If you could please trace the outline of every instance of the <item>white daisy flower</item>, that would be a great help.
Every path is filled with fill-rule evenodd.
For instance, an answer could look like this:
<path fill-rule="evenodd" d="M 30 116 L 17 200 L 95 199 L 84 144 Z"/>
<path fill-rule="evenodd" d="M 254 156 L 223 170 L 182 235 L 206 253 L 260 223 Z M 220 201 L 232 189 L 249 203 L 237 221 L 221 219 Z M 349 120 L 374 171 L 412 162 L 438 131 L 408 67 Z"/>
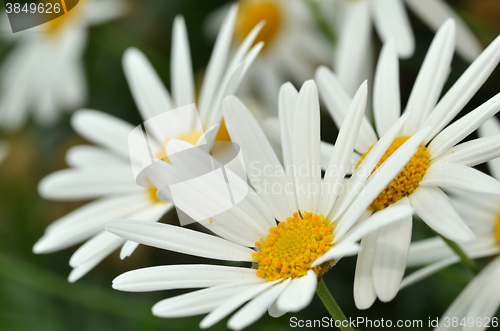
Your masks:
<path fill-rule="evenodd" d="M 108 21 L 122 15 L 125 9 L 123 1 L 111 0 L 90 0 L 80 2 L 68 13 L 40 26 L 14 34 L 11 38 L 16 41 L 16 45 L 3 61 L 0 70 L 0 126 L 6 131 L 18 131 L 27 120 L 29 111 L 33 111 L 34 119 L 39 123 L 45 125 L 54 123 L 59 117 L 62 110 L 72 110 L 83 105 L 86 99 L 86 81 L 82 59 L 88 36 L 88 30 L 90 26 Z"/>
<path fill-rule="evenodd" d="M 156 221 L 174 206 L 157 199 L 157 189 L 141 187 L 135 183 L 130 165 L 128 139 L 134 126 L 110 115 L 95 110 L 80 110 L 72 118 L 72 127 L 83 137 L 97 146 L 75 146 L 68 151 L 66 159 L 71 168 L 54 172 L 41 180 L 38 191 L 44 198 L 65 201 L 96 199 L 56 221 L 48 227 L 44 235 L 34 246 L 34 253 L 49 253 L 69 247 L 91 238 L 74 253 L 69 264 L 74 268 L 69 277 L 70 282 L 76 281 L 122 245 L 120 257 L 125 258 L 135 250 L 137 244 L 128 242 L 103 230 L 104 225 L 111 220 L 125 217 L 146 221 Z M 144 121 L 177 107 L 195 103 L 194 80 L 191 66 L 186 27 L 182 17 L 177 17 L 174 21 L 171 66 L 172 98 L 144 54 L 136 49 L 128 49 L 123 58 L 124 70 L 134 98 Z M 201 91 L 198 105 L 208 126 L 211 122 L 220 123 L 222 115 L 221 98 L 235 92 L 242 78 L 261 49 L 262 43 L 250 48 L 258 29 L 244 41 L 231 63 L 226 64 L 237 10 L 234 6 L 226 18 L 213 51 Z M 185 111 L 162 127 L 162 131 L 152 130 L 155 156 L 160 158 L 165 156 L 164 146 L 172 137 L 196 144 L 202 135 L 202 128 L 194 122 L 193 112 Z"/>
<path fill-rule="evenodd" d="M 500 38 L 496 39 L 474 62 L 442 98 L 438 100 L 448 75 L 455 45 L 455 23 L 450 19 L 439 30 L 430 47 L 412 90 L 404 115 L 400 117 L 400 103 L 398 61 L 395 45 L 392 40 L 385 44 L 380 55 L 374 82 L 373 103 L 375 128 L 365 119 L 355 150 L 361 155 L 360 160 L 364 160 L 377 143 L 377 136 L 387 135 L 388 131 L 395 130 L 392 143 L 383 159 L 395 151 L 404 142 L 425 126 L 432 127 L 416 153 L 406 167 L 371 205 L 369 210 L 376 211 L 381 210 L 394 203 L 411 205 L 416 214 L 435 231 L 451 240 L 461 242 L 473 240 L 475 236 L 456 211 L 448 197 L 439 187 L 458 189 L 477 193 L 500 194 L 500 182 L 471 167 L 497 157 L 500 143 L 487 144 L 482 140 L 456 145 L 488 119 L 500 110 L 500 93 L 476 109 L 452 124 L 448 125 L 474 95 L 500 61 Z M 385 302 L 393 299 L 397 293 L 406 267 L 406 259 L 411 239 L 412 219 L 410 217 L 402 222 L 397 223 L 363 239 L 358 263 L 366 268 L 357 268 L 355 282 L 355 299 L 358 308 L 369 308 L 377 297 Z M 318 68 L 316 76 L 321 94 L 337 126 L 341 125 L 351 98 L 343 88 L 336 75 L 327 68 Z M 398 122 L 406 116 L 405 123 Z"/>
<path fill-rule="evenodd" d="M 404 5 L 405 4 L 425 23 L 433 30 L 437 31 L 440 26 L 449 18 L 455 19 L 457 26 L 457 34 L 456 45 L 458 53 L 467 61 L 472 62 L 481 52 L 482 46 L 473 34 L 448 4 L 442 0 L 339 0 L 338 13 L 337 17 L 339 21 L 338 28 L 339 34 L 334 61 L 334 67 L 341 81 L 349 92 L 353 93 L 356 85 L 362 77 L 360 75 L 366 59 L 366 53 L 371 51 L 370 46 L 372 25 L 371 20 L 380 37 L 384 43 L 392 39 L 399 58 L 407 58 L 414 54 L 415 42 L 413 32 Z"/>
<path fill-rule="evenodd" d="M 302 84 L 305 80 L 313 78 L 315 68 L 320 64 L 331 63 L 332 49 L 327 40 L 323 38 L 304 0 L 238 0 L 240 8 L 237 20 L 235 32 L 235 38 L 236 44 L 245 38 L 255 25 L 260 23 L 265 24 L 256 40 L 266 42 L 261 55 L 255 63 L 246 83 L 241 87 L 250 93 L 255 92 L 269 105 L 269 109 L 276 109 L 276 100 L 281 84 L 290 79 Z M 220 18 L 228 7 L 223 7 L 210 15 L 207 21 L 207 31 L 213 30 L 220 24 Z M 327 0 L 323 7 L 331 6 L 335 3 L 331 0 Z M 332 11 L 335 8 L 327 8 Z"/>
<path fill-rule="evenodd" d="M 187 288 L 206 288 L 159 301 L 153 308 L 153 314 L 160 317 L 183 317 L 208 313 L 199 326 L 203 328 L 210 327 L 246 303 L 250 301 L 229 319 L 228 327 L 239 330 L 256 321 L 267 311 L 274 317 L 304 309 L 313 298 L 317 285 L 324 289 L 321 276 L 344 256 L 356 254 L 358 248 L 357 241 L 365 235 L 385 225 L 412 216 L 409 205 L 394 205 L 367 218 L 366 208 L 408 161 L 418 148 L 429 129 L 424 129 L 411 138 L 367 179 L 368 175 L 357 182 L 365 188 L 354 192 L 354 200 L 346 200 L 348 190 L 338 193 L 337 188 L 345 188 L 342 184 L 363 119 L 367 93 L 367 83 L 363 84 L 351 103 L 340 132 L 325 177 L 321 179 L 320 162 L 320 119 L 319 102 L 315 82 L 307 81 L 298 93 L 290 83 L 282 85 L 278 101 L 284 161 L 282 165 L 250 111 L 235 97 L 226 98 L 224 105 L 224 116 L 231 139 L 241 147 L 249 181 L 252 185 L 246 198 L 228 211 L 200 223 L 218 236 L 165 224 L 144 223 L 126 220 L 108 223 L 105 229 L 127 239 L 155 247 L 206 258 L 229 261 L 252 262 L 253 268 L 208 265 L 184 265 L 162 266 L 135 270 L 117 277 L 112 284 L 115 289 L 127 291 L 148 291 Z M 360 179 L 364 170 L 370 174 L 392 140 L 390 136 L 381 138 L 381 148 L 376 148 L 352 176 Z M 211 204 L 223 203 L 222 199 L 213 198 Z M 159 177 L 149 178 L 156 183 Z"/>

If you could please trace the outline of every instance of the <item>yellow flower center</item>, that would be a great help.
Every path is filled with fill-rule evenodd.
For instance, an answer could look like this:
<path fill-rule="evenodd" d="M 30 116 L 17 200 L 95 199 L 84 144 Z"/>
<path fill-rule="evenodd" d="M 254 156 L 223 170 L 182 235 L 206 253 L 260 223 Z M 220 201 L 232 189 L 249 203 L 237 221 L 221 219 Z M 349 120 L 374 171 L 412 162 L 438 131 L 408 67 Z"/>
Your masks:
<path fill-rule="evenodd" d="M 294 213 L 293 217 L 289 217 L 285 222 L 280 222 L 278 226 L 270 229 L 270 233 L 265 240 L 262 239 L 254 244 L 261 249 L 252 255 L 258 262 L 257 276 L 272 281 L 282 278 L 284 280 L 290 278 L 300 277 L 306 275 L 309 270 L 313 270 L 319 276 L 325 273 L 329 267 L 329 263 L 327 262 L 311 269 L 311 264 L 319 257 L 323 255 L 330 247 L 333 240 L 332 232 L 335 226 L 327 219 L 323 215 L 319 216 L 311 213 L 305 213 L 304 217 L 300 217 L 298 213 Z"/>
<path fill-rule="evenodd" d="M 257 24 L 265 19 L 266 23 L 255 40 L 254 44 L 263 41 L 267 45 L 271 44 L 280 29 L 282 24 L 282 14 L 280 4 L 275 0 L 243 0 L 241 3 L 238 15 L 235 34 L 239 40 L 243 40 Z"/>
<path fill-rule="evenodd" d="M 430 154 L 425 146 L 419 146 L 417 151 L 401 172 L 397 176 L 380 194 L 370 205 L 370 209 L 377 211 L 383 209 L 405 197 L 409 196 L 418 186 L 430 165 Z M 404 136 L 395 138 L 373 171 L 374 171 L 405 142 L 411 137 L 408 136 Z M 356 167 L 357 168 L 372 149 L 373 145 L 368 151 L 361 156 L 361 158 Z"/>
<path fill-rule="evenodd" d="M 65 13 L 63 12 L 67 11 L 66 13 L 46 23 L 49 32 L 55 33 L 60 31 L 71 22 L 73 22 L 81 18 L 82 7 L 86 5 L 86 1 L 80 0 L 78 4 L 75 7 L 68 11 L 65 2 L 63 1 L 60 3 L 63 4 L 59 7 L 61 12 Z"/>

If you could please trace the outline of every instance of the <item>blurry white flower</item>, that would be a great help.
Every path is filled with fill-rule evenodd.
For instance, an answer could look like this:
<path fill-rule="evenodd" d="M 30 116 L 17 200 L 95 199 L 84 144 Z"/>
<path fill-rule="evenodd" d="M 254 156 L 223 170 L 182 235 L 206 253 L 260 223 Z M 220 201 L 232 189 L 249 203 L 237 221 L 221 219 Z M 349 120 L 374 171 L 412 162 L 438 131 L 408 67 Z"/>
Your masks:
<path fill-rule="evenodd" d="M 457 26 L 457 32 L 456 45 L 458 53 L 467 61 L 471 62 L 480 54 L 482 47 L 477 39 L 448 4 L 442 0 L 337 0 L 339 3 L 337 13 L 339 35 L 334 64 L 335 69 L 341 81 L 349 93 L 353 93 L 363 75 L 367 54 L 371 54 L 371 45 L 372 21 L 380 37 L 384 43 L 392 39 L 398 56 L 402 58 L 407 58 L 414 54 L 415 42 L 413 32 L 404 5 L 405 4 L 425 23 L 432 29 L 436 31 L 449 18 L 455 19 Z"/>
<path fill-rule="evenodd" d="M 156 221 L 174 206 L 157 199 L 157 189 L 142 187 L 136 184 L 129 159 L 128 138 L 134 126 L 110 115 L 95 110 L 82 110 L 75 113 L 72 119 L 72 126 L 79 134 L 97 146 L 75 146 L 67 152 L 67 162 L 72 168 L 58 171 L 44 178 L 39 185 L 39 192 L 44 198 L 65 201 L 97 199 L 61 218 L 48 227 L 45 234 L 33 247 L 34 253 L 48 253 L 63 249 L 91 238 L 74 253 L 69 264 L 74 268 L 69 277 L 69 281 L 76 281 L 118 248 L 123 246 L 120 255 L 122 259 L 130 255 L 138 245 L 103 231 L 104 225 L 111 220 L 125 217 L 145 221 Z M 171 67 L 172 98 L 144 54 L 136 49 L 128 49 L 124 55 L 123 64 L 127 79 L 137 106 L 144 121 L 177 107 L 195 103 L 194 83 L 186 29 L 183 17 L 177 17 L 174 22 Z M 205 123 L 220 123 L 222 115 L 221 103 L 223 97 L 235 92 L 241 80 L 263 45 L 259 44 L 250 49 L 253 39 L 246 40 L 230 63 L 227 63 L 236 11 L 233 7 L 225 20 L 210 60 L 198 103 L 200 114 Z M 195 144 L 202 135 L 201 127 L 196 126 L 191 112 L 181 112 L 179 117 L 161 130 L 152 130 L 155 158 L 165 157 L 165 145 L 171 138 L 180 139 Z"/>
<path fill-rule="evenodd" d="M 33 112 L 34 118 L 38 123 L 45 125 L 51 124 L 57 120 L 61 111 L 72 111 L 76 108 L 82 106 L 86 99 L 86 81 L 83 64 L 83 54 L 87 40 L 88 29 L 91 25 L 100 24 L 121 15 L 124 11 L 124 2 L 116 0 L 90 0 L 81 2 L 66 14 L 40 26 L 13 34 L 10 38 L 16 42 L 14 48 L 3 61 L 0 68 L 0 127 L 7 131 L 18 131 L 27 120 L 29 111 Z"/>
<path fill-rule="evenodd" d="M 255 92 L 265 101 L 269 109 L 276 109 L 276 100 L 281 84 L 290 79 L 301 84 L 306 80 L 313 77 L 315 68 L 320 64 L 326 64 L 331 63 L 333 48 L 321 34 L 304 0 L 241 0 L 237 2 L 240 8 L 235 28 L 235 38 L 236 44 L 245 38 L 255 25 L 266 22 L 256 40 L 266 42 L 261 55 L 257 59 L 247 82 L 241 87 L 250 93 Z M 207 22 L 207 29 L 209 33 L 220 24 L 220 17 L 227 9 L 226 5 L 210 15 Z M 324 7 L 333 5 L 333 1 L 327 0 Z"/>
<path fill-rule="evenodd" d="M 278 99 L 284 164 L 280 163 L 262 130 L 247 108 L 235 96 L 224 100 L 224 117 L 232 141 L 240 145 L 251 186 L 246 199 L 228 211 L 200 223 L 217 236 L 166 224 L 146 224 L 135 221 L 121 221 L 108 223 L 105 229 L 127 239 L 151 246 L 200 257 L 229 261 L 254 262 L 253 268 L 206 265 L 179 265 L 154 267 L 132 271 L 115 278 L 113 288 L 126 291 L 148 291 L 187 288 L 207 288 L 160 301 L 153 308 L 153 314 L 160 317 L 183 317 L 209 313 L 201 322 L 200 327 L 207 328 L 218 322 L 247 302 L 240 310 L 229 319 L 228 327 L 239 330 L 256 321 L 267 311 L 274 317 L 304 309 L 313 299 L 318 279 L 343 257 L 356 254 L 358 248 L 357 241 L 365 235 L 387 224 L 411 217 L 410 206 L 392 206 L 366 219 L 366 208 L 408 161 L 418 148 L 422 135 L 415 135 L 367 180 L 359 183 L 365 188 L 354 192 L 354 200 L 346 200 L 348 190 L 343 185 L 344 178 L 360 128 L 366 103 L 367 83 L 363 84 L 354 98 L 347 113 L 323 180 L 320 168 L 320 121 L 319 102 L 315 82 L 307 81 L 298 93 L 290 83 L 282 85 Z M 340 208 L 343 212 L 335 213 Z"/>
<path fill-rule="evenodd" d="M 500 141 L 489 142 L 479 139 L 456 145 L 488 119 L 500 110 L 500 93 L 452 124 L 446 127 L 475 94 L 500 61 L 500 38 L 496 39 L 470 66 L 437 104 L 448 75 L 455 45 L 455 26 L 453 20 L 449 20 L 439 30 L 430 47 L 415 83 L 406 107 L 406 112 L 401 116 L 398 60 L 394 42 L 390 39 L 383 47 L 378 64 L 374 82 L 373 103 L 376 132 L 365 118 L 356 147 L 362 165 L 374 150 L 382 148 L 386 152 L 384 158 L 394 152 L 403 142 L 426 130 L 418 151 L 404 169 L 372 204 L 369 209 L 376 212 L 394 203 L 411 205 L 416 214 L 432 229 L 451 240 L 461 242 L 473 240 L 475 236 L 456 211 L 448 197 L 439 187 L 457 189 L 477 193 L 500 194 L 500 182 L 471 167 L 500 156 Z M 355 282 L 355 297 L 357 308 L 369 308 L 378 296 L 383 301 L 391 301 L 397 293 L 406 267 L 407 254 L 411 240 L 412 218 L 408 218 L 363 239 L 358 261 L 365 269 L 357 268 Z M 351 98 L 333 72 L 323 67 L 318 69 L 316 77 L 320 93 L 338 127 L 342 124 Z M 376 135 L 383 138 L 390 136 L 390 144 L 382 147 Z"/>

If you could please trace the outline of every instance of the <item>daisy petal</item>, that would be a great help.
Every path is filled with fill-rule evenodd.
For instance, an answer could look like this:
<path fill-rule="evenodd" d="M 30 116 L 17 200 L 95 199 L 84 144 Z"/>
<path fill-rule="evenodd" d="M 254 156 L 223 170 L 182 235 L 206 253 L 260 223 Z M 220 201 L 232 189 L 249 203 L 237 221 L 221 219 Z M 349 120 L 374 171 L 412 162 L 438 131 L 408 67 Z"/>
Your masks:
<path fill-rule="evenodd" d="M 233 330 L 241 330 L 258 320 L 276 300 L 289 284 L 291 280 L 290 278 L 266 290 L 243 307 L 229 319 L 227 326 Z"/>
<path fill-rule="evenodd" d="M 437 187 L 433 187 L 423 186 L 421 182 L 419 187 L 410 195 L 410 202 L 417 215 L 430 227 L 435 231 L 451 240 L 459 242 L 464 242 L 474 240 L 475 236 L 458 214 L 446 194 Z"/>
<path fill-rule="evenodd" d="M 401 112 L 400 97 L 399 74 L 399 66 L 398 59 L 393 40 L 389 40 L 383 47 L 379 58 L 374 79 L 373 94 L 373 105 L 374 117 L 378 135 L 383 136 L 386 132 L 400 117 Z"/>
<path fill-rule="evenodd" d="M 127 272 L 117 277 L 113 281 L 113 288 L 120 291 L 137 292 L 159 291 L 164 290 L 187 288 L 199 288 L 216 286 L 245 279 L 249 280 L 256 277 L 255 269 L 210 265 L 169 265 L 139 269 Z"/>
<path fill-rule="evenodd" d="M 126 239 L 150 246 L 196 256 L 231 261 L 254 261 L 251 256 L 254 252 L 253 250 L 217 237 L 210 235 L 172 225 L 155 223 L 148 223 L 133 221 L 118 221 L 109 223 L 106 225 L 105 229 Z"/>
<path fill-rule="evenodd" d="M 457 52 L 467 61 L 472 62 L 481 53 L 482 47 L 479 41 L 473 33 L 456 13 L 451 6 L 442 0 L 429 0 L 425 1 L 419 0 L 406 0 L 406 3 L 414 12 L 418 16 L 435 31 L 437 31 L 447 19 L 452 18 L 455 20 L 457 26 L 456 37 L 456 44 Z"/>
<path fill-rule="evenodd" d="M 402 281 L 400 286 L 400 290 L 416 283 L 447 267 L 460 261 L 459 257 L 455 255 L 451 255 L 453 256 L 447 258 L 431 264 L 416 271 L 405 277 Z"/>
<path fill-rule="evenodd" d="M 439 163 L 431 166 L 427 171 L 419 185 L 427 187 L 439 186 L 441 187 L 459 189 L 471 192 L 500 195 L 500 182 L 492 177 L 472 168 L 458 164 L 448 163 Z"/>
<path fill-rule="evenodd" d="M 263 279 L 253 279 L 251 280 L 239 281 L 195 291 L 163 300 L 155 304 L 151 310 L 154 316 L 166 318 L 183 317 L 199 315 L 207 313 L 219 306 L 229 299 L 241 292 L 254 287 L 266 281 Z"/>
<path fill-rule="evenodd" d="M 295 115 L 295 108 L 297 103 L 298 93 L 294 86 L 289 82 L 282 85 L 279 92 L 278 109 L 280 128 L 282 150 L 283 152 L 283 159 L 286 171 L 291 180 L 292 175 L 289 171 L 289 165 L 293 165 L 291 153 L 293 146 L 292 141 L 293 133 L 293 123 Z"/>
<path fill-rule="evenodd" d="M 407 111 L 412 111 L 410 118 L 406 124 L 402 135 L 412 136 L 417 130 L 418 131 L 427 118 L 432 109 L 435 107 L 449 73 L 452 58 L 454 53 L 455 37 L 455 25 L 453 20 L 448 20 L 439 30 L 433 40 L 422 65 L 411 92 L 406 108 Z"/>
<path fill-rule="evenodd" d="M 70 273 L 68 277 L 68 282 L 73 283 L 80 279 L 101 262 L 106 258 L 108 254 L 105 253 L 107 252 L 103 252 L 103 253 L 97 256 L 83 264 L 73 269 Z"/>
<path fill-rule="evenodd" d="M 212 326 L 224 318 L 246 302 L 252 299 L 264 291 L 268 289 L 281 280 L 281 279 L 275 281 L 257 285 L 232 297 L 212 311 L 201 321 L 199 326 L 204 329 Z"/>
<path fill-rule="evenodd" d="M 451 121 L 470 100 L 477 91 L 487 79 L 495 68 L 500 60 L 500 37 L 497 37 L 468 68 L 450 89 L 441 99 L 428 118 L 426 122 L 432 125 L 433 129 L 424 143 L 426 144 Z"/>
<path fill-rule="evenodd" d="M 71 257 L 69 263 L 71 267 L 75 268 L 82 265 L 100 255 L 108 256 L 110 254 L 120 247 L 125 241 L 124 239 L 105 231 L 101 231 L 101 232 L 86 242 L 86 243 L 79 247 Z"/>
<path fill-rule="evenodd" d="M 492 117 L 481 126 L 479 127 L 478 132 L 479 137 L 487 137 L 492 135 L 496 135 L 500 134 L 500 121 L 496 117 Z M 491 159 L 488 163 L 489 169 L 495 178 L 500 179 L 500 158 Z"/>
<path fill-rule="evenodd" d="M 191 57 L 189 47 L 189 43 L 184 18 L 181 16 L 177 16 L 174 21 L 172 37 L 171 69 L 172 85 L 172 95 L 173 95 L 176 107 L 187 105 L 195 102 L 193 75 L 191 64 Z"/>
<path fill-rule="evenodd" d="M 102 148 L 90 145 L 78 145 L 72 147 L 67 151 L 65 159 L 67 164 L 72 167 L 85 167 L 108 166 L 123 166 L 124 164 L 128 165 L 128 160 L 118 155 L 113 154 L 106 150 Z"/>
<path fill-rule="evenodd" d="M 303 309 L 308 306 L 313 299 L 316 290 L 317 282 L 317 277 L 314 271 L 309 270 L 306 276 L 301 277 L 298 279 L 294 279 L 290 284 L 283 292 L 279 297 L 276 303 L 279 310 L 284 311 L 297 312 Z"/>
<path fill-rule="evenodd" d="M 386 42 L 391 39 L 394 40 L 398 53 L 401 58 L 408 58 L 414 53 L 415 43 L 413 34 L 406 11 L 402 2 L 398 0 L 378 0 L 371 3 L 375 27 L 382 40 Z"/>
<path fill-rule="evenodd" d="M 361 310 L 367 309 L 371 307 L 377 298 L 373 283 L 373 263 L 375 251 L 375 246 L 378 235 L 377 231 L 372 233 L 362 238 L 356 265 L 354 283 L 354 299 L 356 307 Z"/>

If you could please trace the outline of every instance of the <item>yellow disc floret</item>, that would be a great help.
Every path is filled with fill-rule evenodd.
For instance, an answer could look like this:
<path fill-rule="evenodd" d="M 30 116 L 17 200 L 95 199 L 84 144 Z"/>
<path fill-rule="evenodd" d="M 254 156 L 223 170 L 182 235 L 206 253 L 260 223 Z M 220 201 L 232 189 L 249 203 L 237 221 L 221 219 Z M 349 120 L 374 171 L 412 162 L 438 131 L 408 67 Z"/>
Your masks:
<path fill-rule="evenodd" d="M 301 217 L 298 213 L 294 213 L 293 217 L 289 217 L 285 222 L 280 222 L 278 226 L 270 229 L 270 233 L 265 240 L 262 239 L 254 244 L 261 249 L 252 255 L 258 262 L 257 276 L 272 281 L 282 278 L 284 280 L 290 278 L 300 277 L 306 275 L 309 270 L 313 270 L 319 276 L 327 271 L 329 264 L 327 263 L 311 268 L 311 264 L 319 257 L 321 256 L 330 248 L 333 237 L 332 233 L 335 226 L 327 219 L 323 215 L 319 216 L 311 213 L 301 213 L 305 216 Z"/>
<path fill-rule="evenodd" d="M 425 146 L 419 146 L 417 151 L 405 167 L 397 176 L 380 194 L 370 205 L 370 209 L 376 211 L 381 210 L 398 201 L 402 198 L 411 195 L 418 186 L 430 165 L 430 154 Z M 378 163 L 374 171 L 404 143 L 411 137 L 406 136 L 395 138 L 392 143 Z M 371 150 L 373 146 L 361 156 L 361 158 L 356 167 L 358 167 L 366 156 Z"/>
<path fill-rule="evenodd" d="M 254 44 L 263 41 L 267 45 L 271 43 L 279 31 L 282 24 L 282 15 L 280 5 L 277 0 L 245 0 L 241 2 L 236 28 L 236 35 L 241 41 L 245 38 L 257 24 L 264 20 L 266 23 L 255 40 Z"/>
<path fill-rule="evenodd" d="M 497 241 L 500 246 L 500 211 L 497 215 L 495 226 L 495 234 L 494 234 Z"/>

